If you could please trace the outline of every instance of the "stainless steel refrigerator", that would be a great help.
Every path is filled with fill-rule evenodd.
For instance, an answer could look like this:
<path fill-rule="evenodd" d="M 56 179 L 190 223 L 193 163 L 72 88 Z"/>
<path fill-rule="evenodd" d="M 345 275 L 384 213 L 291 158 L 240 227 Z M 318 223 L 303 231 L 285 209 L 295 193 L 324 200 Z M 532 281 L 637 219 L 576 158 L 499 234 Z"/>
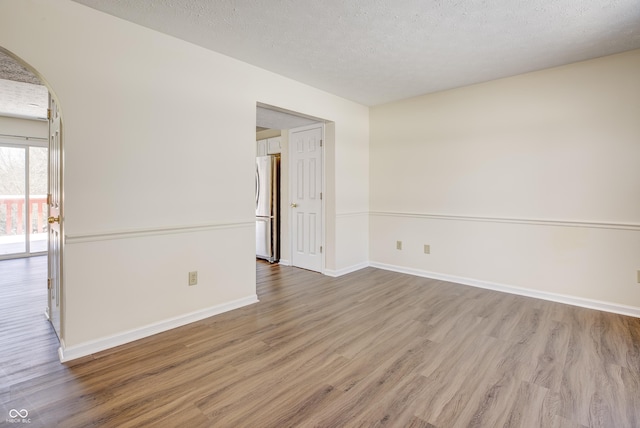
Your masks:
<path fill-rule="evenodd" d="M 280 199 L 279 195 L 280 181 L 280 156 L 278 155 L 256 157 L 256 257 L 267 260 L 272 263 L 277 262 L 280 256 L 279 235 L 279 230 L 280 222 L 279 211 Z"/>

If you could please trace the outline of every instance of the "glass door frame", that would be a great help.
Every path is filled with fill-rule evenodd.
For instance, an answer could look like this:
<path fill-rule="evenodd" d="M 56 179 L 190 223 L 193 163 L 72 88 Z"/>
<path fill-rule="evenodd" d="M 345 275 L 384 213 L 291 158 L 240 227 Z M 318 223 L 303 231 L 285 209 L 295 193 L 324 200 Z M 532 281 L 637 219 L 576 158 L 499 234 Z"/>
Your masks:
<path fill-rule="evenodd" d="M 25 224 L 24 228 L 25 238 L 25 251 L 20 253 L 0 254 L 0 260 L 47 255 L 47 250 L 36 252 L 31 252 L 31 229 L 32 227 L 31 220 L 30 169 L 30 148 L 35 147 L 48 149 L 48 138 L 43 138 L 0 135 L 0 147 L 20 148 L 24 148 L 25 164 L 24 174 L 25 192 L 25 210 L 24 208 Z M 48 217 L 48 203 L 45 217 Z"/>

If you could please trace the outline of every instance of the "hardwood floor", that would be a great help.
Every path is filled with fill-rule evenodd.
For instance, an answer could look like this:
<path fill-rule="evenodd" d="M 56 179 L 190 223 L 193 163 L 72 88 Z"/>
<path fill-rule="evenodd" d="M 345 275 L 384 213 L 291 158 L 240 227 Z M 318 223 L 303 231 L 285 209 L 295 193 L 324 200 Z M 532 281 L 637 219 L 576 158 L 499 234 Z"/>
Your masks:
<path fill-rule="evenodd" d="M 46 259 L 0 261 L 0 413 L 0 425 L 17 426 L 8 422 L 10 409 L 28 409 L 31 426 L 184 427 L 372 427 L 640 427 L 640 319 L 622 316 L 369 268 L 335 279 L 307 271 L 258 262 L 259 303 L 91 356 L 67 365 L 57 363 L 57 341 L 44 316 Z"/>

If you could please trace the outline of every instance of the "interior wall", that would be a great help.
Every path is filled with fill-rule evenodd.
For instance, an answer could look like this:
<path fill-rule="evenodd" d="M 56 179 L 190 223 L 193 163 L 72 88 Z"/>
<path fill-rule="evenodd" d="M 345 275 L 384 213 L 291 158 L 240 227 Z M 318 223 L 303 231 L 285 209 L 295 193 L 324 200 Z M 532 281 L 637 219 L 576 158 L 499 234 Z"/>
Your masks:
<path fill-rule="evenodd" d="M 640 50 L 377 106 L 371 109 L 371 261 L 375 265 L 479 285 L 505 286 L 536 291 L 548 297 L 556 294 L 632 307 L 640 316 L 640 286 L 636 272 L 640 269 L 640 119 Z M 424 254 L 424 244 L 430 245 L 431 254 Z M 395 249 L 398 240 L 403 242 L 402 250 Z"/>
<path fill-rule="evenodd" d="M 45 139 L 45 144 L 48 139 L 48 122 L 41 120 L 34 120 L 19 118 L 0 116 L 0 138 L 3 138 L 8 141 L 11 137 L 10 136 Z"/>
<path fill-rule="evenodd" d="M 335 201 L 326 202 L 328 207 L 335 203 L 336 214 L 334 223 L 326 228 L 333 227 L 335 244 L 329 251 L 335 250 L 336 265 L 326 273 L 338 276 L 368 266 L 369 254 L 369 185 L 368 174 L 370 165 L 369 154 L 369 142 L 359 138 L 361 134 L 365 134 L 369 137 L 369 123 L 366 119 L 353 124 L 353 128 L 349 130 L 343 130 L 344 123 L 337 122 L 326 132 L 329 149 L 325 150 L 325 156 L 333 156 L 334 160 L 333 165 L 335 169 L 335 181 L 327 185 L 334 189 Z M 344 131 L 348 131 L 346 138 L 350 140 L 352 144 L 346 145 L 340 144 L 338 137 L 345 138 Z M 331 131 L 333 131 L 336 139 L 335 143 L 331 145 Z M 367 177 L 361 173 L 367 170 Z"/>
<path fill-rule="evenodd" d="M 191 44 L 127 22 L 67 0 L 8 0 L 0 3 L 0 38 L 2 46 L 31 65 L 47 80 L 63 111 L 65 216 L 63 338 L 67 355 L 78 356 L 194 319 L 255 301 L 255 227 L 254 184 L 256 104 L 261 102 L 341 123 L 335 134 L 336 155 L 335 180 L 340 192 L 336 197 L 335 211 L 327 213 L 329 222 L 357 201 L 357 210 L 368 210 L 368 189 L 359 187 L 368 180 L 368 163 L 347 169 L 344 164 L 359 151 L 368 151 L 368 108 Z M 329 262 L 334 266 L 366 261 L 366 254 L 346 254 Z M 198 271 L 198 286 L 188 287 L 188 271 Z M 356 232 L 367 239 L 366 229 Z"/>
<path fill-rule="evenodd" d="M 265 129 L 267 130 L 257 131 L 256 134 L 256 141 L 259 140 L 271 138 L 276 137 L 280 137 L 283 131 L 278 129 Z"/>

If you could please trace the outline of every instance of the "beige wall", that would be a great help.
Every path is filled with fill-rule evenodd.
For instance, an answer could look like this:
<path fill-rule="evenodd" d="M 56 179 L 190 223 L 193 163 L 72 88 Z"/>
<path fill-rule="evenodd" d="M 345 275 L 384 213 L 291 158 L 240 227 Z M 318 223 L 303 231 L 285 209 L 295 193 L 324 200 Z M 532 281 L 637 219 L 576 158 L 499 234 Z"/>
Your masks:
<path fill-rule="evenodd" d="M 368 162 L 349 168 L 345 167 L 359 151 L 366 160 L 368 147 L 368 108 L 249 65 L 65 0 L 9 0 L 0 2 L 0 44 L 36 69 L 51 87 L 63 110 L 65 154 L 64 277 L 64 340 L 67 353 L 76 356 L 178 323 L 255 299 L 255 231 L 254 184 L 256 105 L 262 103 L 337 122 L 334 164 L 330 168 L 340 191 L 335 197 L 334 211 L 328 213 L 328 222 L 336 222 L 336 214 L 353 209 L 368 210 Z M 333 251 L 334 257 L 327 259 L 327 270 L 339 269 L 354 261 L 366 263 L 368 252 L 344 255 L 342 251 Z M 199 274 L 197 287 L 187 287 L 187 272 L 196 270 Z M 360 239 L 369 239 L 366 224 L 353 231 Z"/>
<path fill-rule="evenodd" d="M 640 288 L 636 273 L 640 266 L 640 51 L 635 51 L 396 102 L 371 108 L 371 261 L 381 265 L 478 283 L 520 287 L 545 293 L 555 293 L 640 308 Z M 404 240 L 404 250 L 396 251 L 396 240 Z M 423 244 L 431 244 L 431 255 L 423 254 Z"/>
<path fill-rule="evenodd" d="M 256 132 L 256 140 L 258 140 L 270 138 L 277 137 L 281 136 L 283 131 L 282 130 L 274 129 L 267 129 L 265 130 Z"/>

